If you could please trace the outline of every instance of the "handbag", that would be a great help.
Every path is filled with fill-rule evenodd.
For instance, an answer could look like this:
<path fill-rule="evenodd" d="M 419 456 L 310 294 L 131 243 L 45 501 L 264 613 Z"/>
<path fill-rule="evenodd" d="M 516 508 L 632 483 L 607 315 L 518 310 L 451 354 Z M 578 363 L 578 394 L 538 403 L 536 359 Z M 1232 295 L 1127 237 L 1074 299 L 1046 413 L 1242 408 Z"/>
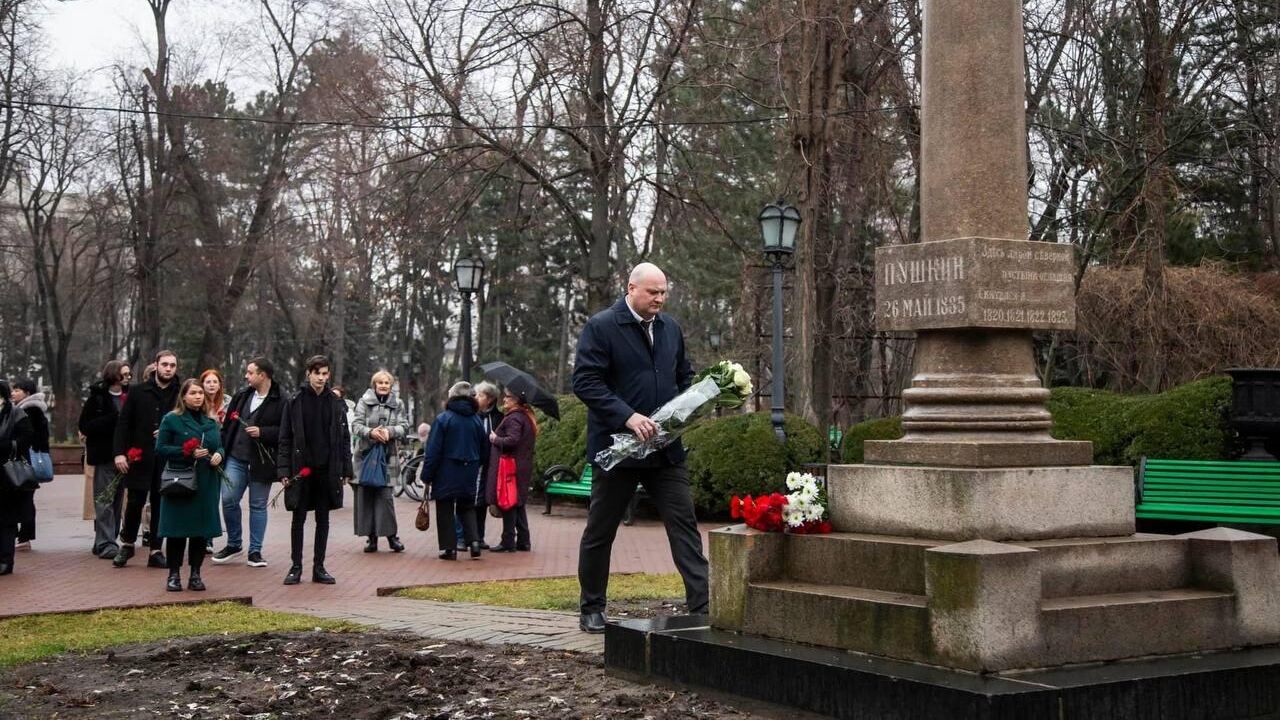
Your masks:
<path fill-rule="evenodd" d="M 389 486 L 388 471 L 386 457 L 386 449 L 384 444 L 379 443 L 372 446 L 363 457 L 358 480 L 358 485 L 381 488 Z"/>
<path fill-rule="evenodd" d="M 430 529 L 430 517 L 428 509 L 428 502 L 424 498 L 418 509 L 415 519 L 415 528 L 420 531 L 426 531 Z"/>
<path fill-rule="evenodd" d="M 194 466 L 183 468 L 176 468 L 167 462 L 162 471 L 160 481 L 160 491 L 161 496 L 172 498 L 184 498 L 192 496 L 196 493 L 198 483 Z"/>
<path fill-rule="evenodd" d="M 33 449 L 29 449 L 29 461 L 38 482 L 42 483 L 54 480 L 54 468 L 50 453 L 36 451 Z"/>
<path fill-rule="evenodd" d="M 496 496 L 498 508 L 505 512 L 516 506 L 519 502 L 518 493 L 518 486 L 516 474 L 516 461 L 513 455 L 500 455 L 498 464 L 496 482 Z"/>
<path fill-rule="evenodd" d="M 16 490 L 32 490 L 38 487 L 39 483 L 31 465 L 25 458 L 13 458 L 6 462 L 0 467 L 8 483 Z"/>

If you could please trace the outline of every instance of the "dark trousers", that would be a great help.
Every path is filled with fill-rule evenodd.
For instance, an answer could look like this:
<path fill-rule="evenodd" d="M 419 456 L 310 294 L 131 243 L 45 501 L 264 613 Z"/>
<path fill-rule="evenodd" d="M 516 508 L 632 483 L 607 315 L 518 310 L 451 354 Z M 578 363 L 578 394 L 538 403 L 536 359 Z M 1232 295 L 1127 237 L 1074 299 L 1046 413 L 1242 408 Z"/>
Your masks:
<path fill-rule="evenodd" d="M 455 550 L 457 539 L 454 531 L 455 517 L 461 522 L 463 529 L 463 543 L 468 546 L 479 539 L 476 520 L 475 506 L 469 504 L 463 505 L 454 499 L 442 500 L 435 500 L 437 513 L 436 524 L 438 541 L 440 550 Z"/>
<path fill-rule="evenodd" d="M 697 527 L 686 467 L 679 465 L 650 468 L 617 468 L 608 472 L 593 466 L 593 480 L 587 523 L 581 540 L 578 572 L 581 591 L 580 608 L 582 613 L 605 611 L 612 543 L 638 483 L 643 486 L 663 520 L 674 562 L 683 579 L 689 613 L 706 613 L 708 602 L 708 564 L 703 552 L 701 538 Z"/>
<path fill-rule="evenodd" d="M 473 505 L 473 509 L 465 510 L 459 506 L 455 520 L 454 525 L 456 540 L 459 545 L 466 544 L 461 520 L 461 516 L 466 512 L 473 512 L 476 520 L 476 539 L 485 543 L 486 520 L 488 513 L 488 504 Z"/>
<path fill-rule="evenodd" d="M 0 565 L 13 565 L 15 557 L 15 546 L 18 527 L 18 509 L 16 493 L 12 491 L 0 490 Z M 4 478 L 0 482 L 8 482 Z"/>
<path fill-rule="evenodd" d="M 304 530 L 309 507 L 313 513 L 315 525 L 313 548 L 313 565 L 323 565 L 326 554 L 330 520 L 329 473 L 327 468 L 313 469 L 312 475 L 304 480 L 297 506 L 292 515 L 291 532 L 291 559 L 294 566 L 302 566 Z"/>
<path fill-rule="evenodd" d="M 527 549 L 531 547 L 528 519 L 525 505 L 520 505 L 503 512 L 502 519 L 501 547 L 508 548 Z"/>
<path fill-rule="evenodd" d="M 34 501 L 35 491 L 21 491 L 17 492 L 18 503 L 18 526 L 16 538 L 16 542 L 21 543 L 36 539 L 36 530 L 35 526 L 36 516 L 36 509 Z"/>
<path fill-rule="evenodd" d="M 313 510 L 315 526 L 313 545 L 313 565 L 323 565 L 326 554 L 329 529 L 329 508 Z M 291 556 L 292 564 L 296 566 L 302 566 L 304 533 L 308 510 L 298 509 L 293 511 L 291 527 Z"/>
<path fill-rule="evenodd" d="M 148 489 L 128 488 L 127 495 L 125 513 L 120 535 L 120 539 L 127 544 L 132 544 L 136 542 L 141 520 L 144 505 L 149 503 L 151 507 L 148 529 L 152 544 L 151 551 L 158 552 L 161 548 L 158 537 L 158 531 L 160 519 L 160 501 L 158 475 L 153 478 L 152 487 Z"/>
<path fill-rule="evenodd" d="M 206 553 L 206 542 L 204 538 L 187 538 L 166 538 L 165 544 L 166 560 L 168 569 L 175 572 L 181 568 L 184 553 L 189 554 L 189 565 L 194 570 L 200 570 Z"/>

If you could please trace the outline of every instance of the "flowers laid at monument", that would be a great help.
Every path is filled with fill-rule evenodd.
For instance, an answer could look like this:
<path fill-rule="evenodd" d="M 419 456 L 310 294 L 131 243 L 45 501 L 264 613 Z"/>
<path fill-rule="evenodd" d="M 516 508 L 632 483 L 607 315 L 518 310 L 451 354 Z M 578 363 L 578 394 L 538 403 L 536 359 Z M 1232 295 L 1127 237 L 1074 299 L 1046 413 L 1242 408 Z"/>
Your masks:
<path fill-rule="evenodd" d="M 644 442 L 631 432 L 613 434 L 611 446 L 596 454 L 594 462 L 607 472 L 626 459 L 641 459 L 671 444 L 698 421 L 717 408 L 737 408 L 754 392 L 750 375 L 737 362 L 721 361 L 698 373 L 690 387 L 662 406 L 649 417 L 659 426 L 658 434 Z"/>
<path fill-rule="evenodd" d="M 789 532 L 795 534 L 823 534 L 833 532 L 832 524 L 826 519 L 827 507 L 825 489 L 816 477 L 808 473 L 791 472 L 785 479 L 789 494 L 774 493 L 755 497 L 749 496 L 733 496 L 730 501 L 731 518 L 742 519 L 748 527 L 767 532 Z"/>

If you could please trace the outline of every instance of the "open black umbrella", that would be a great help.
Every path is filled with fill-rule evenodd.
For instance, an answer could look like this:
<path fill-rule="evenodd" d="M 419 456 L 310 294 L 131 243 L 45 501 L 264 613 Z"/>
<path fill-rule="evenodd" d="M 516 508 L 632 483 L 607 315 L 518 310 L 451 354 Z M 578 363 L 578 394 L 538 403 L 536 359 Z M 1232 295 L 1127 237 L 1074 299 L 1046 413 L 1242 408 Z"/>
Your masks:
<path fill-rule="evenodd" d="M 504 386 L 508 391 L 520 397 L 528 404 L 541 410 L 552 418 L 559 420 L 560 416 L 558 402 L 555 396 L 543 389 L 531 375 L 504 362 L 490 362 L 479 366 L 485 377 Z"/>

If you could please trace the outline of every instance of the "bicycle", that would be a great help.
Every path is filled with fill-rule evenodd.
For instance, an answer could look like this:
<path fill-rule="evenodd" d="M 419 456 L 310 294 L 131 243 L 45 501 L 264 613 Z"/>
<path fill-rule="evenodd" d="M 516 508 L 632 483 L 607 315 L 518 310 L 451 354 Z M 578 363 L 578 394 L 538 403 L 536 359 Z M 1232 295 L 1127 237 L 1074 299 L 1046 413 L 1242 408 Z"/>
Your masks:
<path fill-rule="evenodd" d="M 401 444 L 397 452 L 400 462 L 400 470 L 396 483 L 395 496 L 407 495 L 411 499 L 420 503 L 425 496 L 425 486 L 421 479 L 421 465 L 424 455 L 421 442 L 414 438 Z"/>

